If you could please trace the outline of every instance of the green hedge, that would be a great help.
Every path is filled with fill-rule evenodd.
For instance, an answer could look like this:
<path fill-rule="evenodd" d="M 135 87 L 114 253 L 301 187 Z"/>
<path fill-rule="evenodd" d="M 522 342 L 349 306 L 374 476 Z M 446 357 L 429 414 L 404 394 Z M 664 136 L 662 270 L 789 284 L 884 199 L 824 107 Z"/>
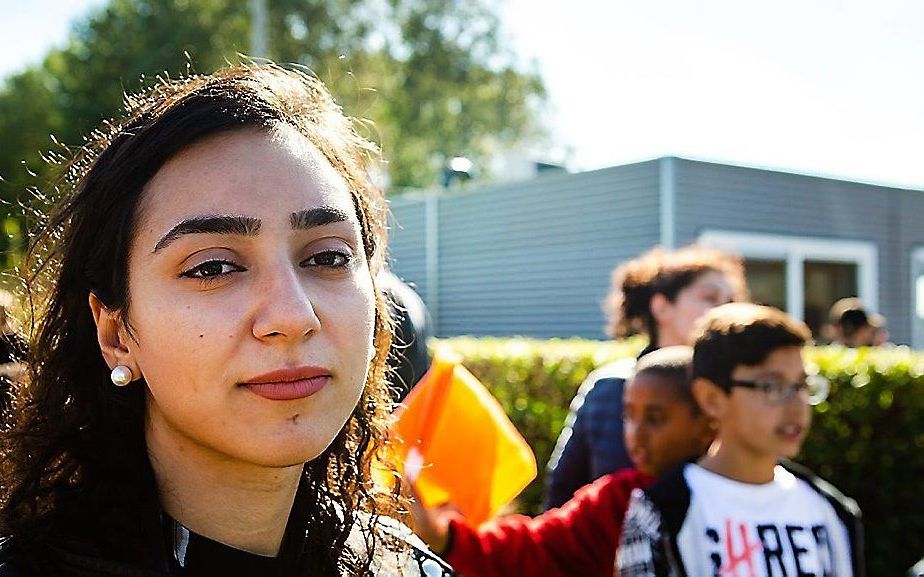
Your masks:
<path fill-rule="evenodd" d="M 867 539 L 866 551 L 870 575 L 900 575 L 924 554 L 924 355 L 904 348 L 856 351 L 830 347 L 812 349 L 808 356 L 833 383 L 829 400 L 817 407 L 813 428 L 798 460 L 857 500 L 863 510 Z M 541 511 L 545 468 L 573 396 L 581 382 L 593 368 L 613 359 L 633 356 L 644 346 L 644 341 L 601 342 L 576 339 L 558 340 L 508 339 L 463 337 L 435 341 L 434 346 L 446 346 L 462 355 L 465 365 L 493 392 L 535 452 L 540 469 L 538 478 L 519 496 L 518 509 L 533 515 Z"/>

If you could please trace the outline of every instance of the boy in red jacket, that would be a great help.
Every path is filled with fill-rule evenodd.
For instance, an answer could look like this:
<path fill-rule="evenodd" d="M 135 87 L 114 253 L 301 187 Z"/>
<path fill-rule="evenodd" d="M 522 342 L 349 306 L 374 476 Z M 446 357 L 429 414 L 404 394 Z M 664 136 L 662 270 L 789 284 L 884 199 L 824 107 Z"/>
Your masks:
<path fill-rule="evenodd" d="M 543 576 L 611 576 L 623 520 L 632 490 L 648 486 L 657 475 L 684 461 L 703 454 L 713 438 L 712 429 L 693 398 L 688 374 L 693 351 L 688 347 L 676 346 L 654 351 L 640 360 L 624 393 L 624 432 L 627 449 L 637 469 L 625 469 L 603 477 L 579 490 L 572 499 L 560 508 L 550 510 L 535 518 L 519 515 L 504 516 L 475 529 L 468 526 L 460 515 L 439 509 L 425 509 L 415 502 L 412 507 L 415 529 L 434 551 L 442 554 L 459 575 L 473 577 Z"/>

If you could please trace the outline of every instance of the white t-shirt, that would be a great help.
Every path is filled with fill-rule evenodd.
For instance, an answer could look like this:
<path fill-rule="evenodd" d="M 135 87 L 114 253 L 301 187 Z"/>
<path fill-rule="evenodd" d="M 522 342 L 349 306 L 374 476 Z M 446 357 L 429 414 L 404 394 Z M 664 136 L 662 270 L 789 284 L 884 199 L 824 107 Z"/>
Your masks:
<path fill-rule="evenodd" d="M 773 481 L 762 485 L 746 484 L 723 477 L 694 464 L 684 467 L 684 476 L 691 492 L 690 508 L 677 538 L 679 552 L 689 577 L 852 577 L 848 532 L 831 505 L 805 482 L 779 466 L 775 468 Z"/>

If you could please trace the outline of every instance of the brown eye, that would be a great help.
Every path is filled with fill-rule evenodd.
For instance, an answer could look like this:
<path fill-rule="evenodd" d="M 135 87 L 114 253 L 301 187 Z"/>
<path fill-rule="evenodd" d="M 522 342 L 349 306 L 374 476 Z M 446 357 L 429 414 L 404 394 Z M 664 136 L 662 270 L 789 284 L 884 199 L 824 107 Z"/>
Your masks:
<path fill-rule="evenodd" d="M 181 276 L 189 278 L 200 279 L 212 279 L 232 273 L 244 270 L 243 268 L 231 262 L 222 260 L 213 260 L 205 262 L 182 273 Z"/>
<path fill-rule="evenodd" d="M 775 382 L 769 381 L 771 382 L 761 382 L 757 383 L 758 389 L 763 393 L 772 397 L 778 397 L 785 392 L 785 386 L 781 383 Z"/>
<path fill-rule="evenodd" d="M 352 255 L 344 252 L 336 251 L 325 251 L 314 255 L 304 261 L 302 266 L 318 266 L 328 268 L 341 268 L 350 264 L 353 259 Z"/>
<path fill-rule="evenodd" d="M 704 296 L 704 300 L 710 304 L 714 306 L 719 306 L 717 305 L 724 304 L 722 300 L 718 294 L 714 293 L 709 293 Z"/>
<path fill-rule="evenodd" d="M 663 414 L 659 413 L 652 413 L 647 415 L 646 421 L 648 422 L 649 426 L 656 427 L 660 426 L 665 422 L 665 418 Z"/>

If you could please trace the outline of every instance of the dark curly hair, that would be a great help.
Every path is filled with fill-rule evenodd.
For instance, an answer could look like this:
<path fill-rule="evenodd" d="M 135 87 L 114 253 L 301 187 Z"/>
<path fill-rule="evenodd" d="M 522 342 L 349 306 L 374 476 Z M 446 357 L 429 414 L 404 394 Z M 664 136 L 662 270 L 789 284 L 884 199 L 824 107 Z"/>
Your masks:
<path fill-rule="evenodd" d="M 613 270 L 611 289 L 604 304 L 604 309 L 608 322 L 606 329 L 608 336 L 619 338 L 641 333 L 647 334 L 652 343 L 657 342 L 657 325 L 650 311 L 650 301 L 655 294 L 662 294 L 673 303 L 680 291 L 692 284 L 702 275 L 711 272 L 720 272 L 727 277 L 738 299 L 747 298 L 743 263 L 740 257 L 699 245 L 690 245 L 680 249 L 671 251 L 656 247 L 629 261 L 622 263 Z"/>
<path fill-rule="evenodd" d="M 114 388 L 100 350 L 88 301 L 91 291 L 109 308 L 131 319 L 128 279 L 128 251 L 136 226 L 143 187 L 172 156 L 205 137 L 230 131 L 291 126 L 309 139 L 344 178 L 352 195 L 373 280 L 384 261 L 387 210 L 383 193 L 369 178 L 379 158 L 377 148 L 361 136 L 318 79 L 294 66 L 246 65 L 174 80 L 164 79 L 140 94 L 126 97 L 124 118 L 103 124 L 64 166 L 64 176 L 35 214 L 41 218 L 20 271 L 31 316 L 32 335 L 29 377 L 16 388 L 0 442 L 0 531 L 39 564 L 46 544 L 73 541 L 107 558 L 137 563 L 153 560 L 162 531 L 159 524 L 160 504 L 144 438 L 145 387 Z M 384 424 L 391 408 L 384 378 L 391 331 L 387 304 L 376 286 L 375 352 L 362 396 L 344 428 L 325 452 L 305 466 L 285 541 L 295 540 L 294 567 L 299 575 L 331 575 L 345 568 L 352 574 L 368 575 L 377 537 L 373 529 L 379 515 L 396 513 L 399 491 L 378 489 L 372 482 L 371 461 L 384 441 Z M 364 528 L 366 553 L 351 551 L 346 539 L 354 528 Z"/>

